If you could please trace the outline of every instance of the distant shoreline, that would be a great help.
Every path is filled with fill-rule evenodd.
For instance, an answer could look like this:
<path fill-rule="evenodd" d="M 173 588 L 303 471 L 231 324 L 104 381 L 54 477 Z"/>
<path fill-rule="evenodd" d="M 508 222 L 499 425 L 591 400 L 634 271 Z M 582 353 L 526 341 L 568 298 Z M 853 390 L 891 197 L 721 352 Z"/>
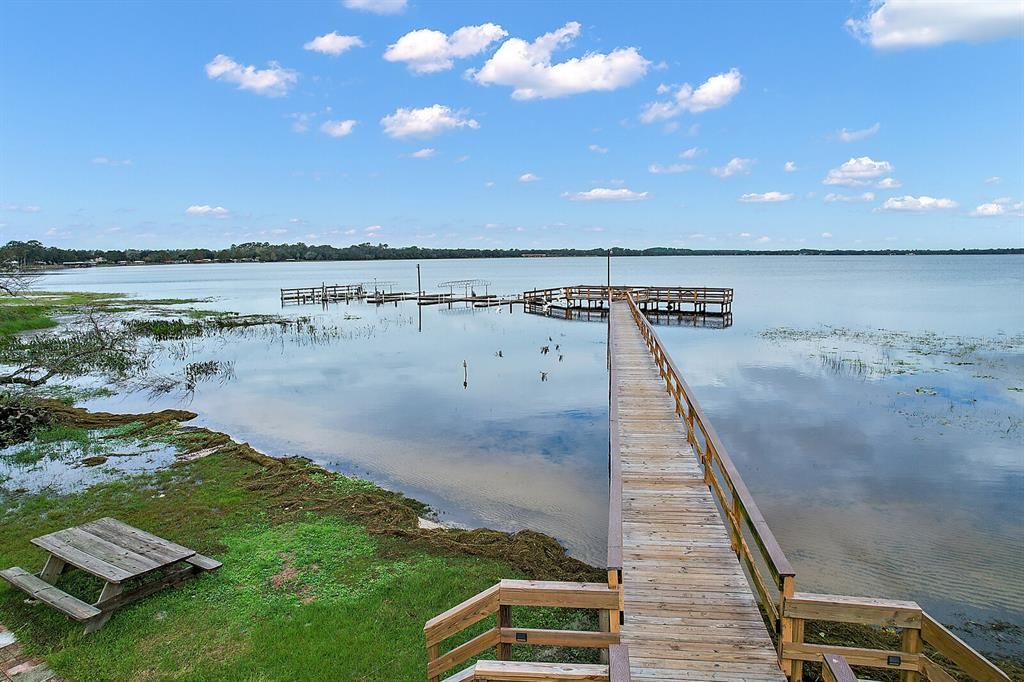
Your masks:
<path fill-rule="evenodd" d="M 0 266 L 35 268 L 59 267 L 80 268 L 103 266 L 224 263 L 376 261 L 389 260 L 482 259 L 582 257 L 604 257 L 610 254 L 615 257 L 672 256 L 877 256 L 1024 255 L 1024 248 L 956 249 L 794 249 L 790 250 L 688 249 L 664 247 L 641 249 L 485 249 L 398 247 L 365 243 L 342 247 L 324 245 L 251 243 L 235 245 L 222 249 L 66 249 L 46 246 L 38 242 L 12 242 L 0 247 Z"/>

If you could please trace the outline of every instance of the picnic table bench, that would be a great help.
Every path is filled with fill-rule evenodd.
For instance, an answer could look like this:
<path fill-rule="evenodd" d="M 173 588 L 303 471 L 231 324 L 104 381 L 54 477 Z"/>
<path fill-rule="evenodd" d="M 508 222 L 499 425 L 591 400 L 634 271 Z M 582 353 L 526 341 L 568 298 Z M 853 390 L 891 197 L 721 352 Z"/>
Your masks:
<path fill-rule="evenodd" d="M 86 624 L 86 633 L 95 632 L 105 625 L 115 609 L 143 598 L 164 588 L 179 584 L 203 572 L 218 569 L 221 563 L 187 548 L 126 524 L 116 519 L 107 517 L 36 538 L 30 541 L 50 554 L 38 576 L 17 566 L 0 571 L 0 577 L 24 592 L 75 620 Z M 104 581 L 104 585 L 96 602 L 89 604 L 55 587 L 58 577 L 69 567 L 77 568 Z M 142 583 L 125 592 L 125 583 L 177 565 L 183 565 L 154 580 Z"/>

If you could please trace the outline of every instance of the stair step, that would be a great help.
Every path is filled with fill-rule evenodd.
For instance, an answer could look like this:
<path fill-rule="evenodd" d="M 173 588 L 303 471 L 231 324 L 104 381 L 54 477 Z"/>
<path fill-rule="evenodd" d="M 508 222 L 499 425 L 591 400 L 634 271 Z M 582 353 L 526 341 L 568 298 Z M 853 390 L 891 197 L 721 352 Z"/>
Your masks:
<path fill-rule="evenodd" d="M 605 665 L 550 663 L 480 660 L 474 665 L 446 678 L 442 682 L 470 682 L 474 680 L 485 680 L 489 682 L 519 682 L 525 680 L 542 680 L 546 682 L 563 681 L 608 681 L 609 668 Z"/>
<path fill-rule="evenodd" d="M 87 621 L 99 616 L 102 612 L 94 606 L 78 599 L 68 594 L 19 567 L 13 567 L 0 572 L 0 577 L 9 582 L 13 586 L 27 593 L 33 598 L 45 603 L 75 620 L 81 622 Z"/>

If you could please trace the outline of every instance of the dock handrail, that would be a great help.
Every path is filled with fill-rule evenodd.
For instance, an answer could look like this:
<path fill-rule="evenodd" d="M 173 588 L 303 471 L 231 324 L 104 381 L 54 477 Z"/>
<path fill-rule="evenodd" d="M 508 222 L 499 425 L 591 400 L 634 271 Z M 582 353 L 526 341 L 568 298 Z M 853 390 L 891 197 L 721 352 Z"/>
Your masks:
<path fill-rule="evenodd" d="M 607 568 L 609 572 L 621 571 L 623 538 L 622 523 L 622 486 L 620 442 L 618 423 L 618 397 L 614 388 L 617 382 L 616 369 L 613 359 L 615 355 L 614 336 L 612 332 L 612 319 L 610 315 L 608 319 L 609 387 L 609 503 L 607 557 Z"/>
<path fill-rule="evenodd" d="M 666 383 L 667 391 L 675 400 L 676 412 L 686 423 L 687 437 L 703 465 L 705 480 L 715 494 L 730 528 L 733 548 L 749 571 L 762 603 L 778 630 L 781 626 L 782 604 L 786 596 L 793 593 L 795 572 L 767 523 L 714 428 L 668 353 L 653 326 L 639 308 L 631 293 L 625 299 Z M 748 527 L 763 561 L 767 565 L 779 593 L 778 598 L 773 598 L 743 532 L 744 525 Z M 719 479 L 718 471 L 731 495 L 727 496 Z"/>
<path fill-rule="evenodd" d="M 879 669 L 900 670 L 907 682 L 913 682 L 920 673 L 934 682 L 951 682 L 954 678 L 935 660 L 927 656 L 923 649 L 926 643 L 972 679 L 987 682 L 1009 682 L 1006 674 L 928 614 L 916 602 L 797 592 L 785 602 L 783 617 L 793 622 L 794 637 L 792 641 L 782 643 L 783 660 L 794 666 L 791 679 L 800 679 L 803 662 L 827 661 L 829 657 L 840 656 L 849 664 Z M 808 643 L 803 642 L 805 623 L 809 620 L 854 624 L 901 629 L 901 641 L 899 650 L 883 650 Z"/>
<path fill-rule="evenodd" d="M 427 622 L 423 628 L 427 649 L 427 678 L 432 682 L 440 680 L 441 674 L 495 646 L 497 660 L 510 660 L 512 644 L 525 644 L 561 647 L 606 648 L 620 642 L 617 632 L 528 629 L 513 627 L 511 607 L 550 607 L 596 609 L 603 612 L 618 611 L 621 599 L 620 591 L 601 583 L 584 583 L 522 580 L 502 580 L 497 584 L 455 606 Z M 442 654 L 440 648 L 443 642 L 484 619 L 497 614 L 495 626 Z"/>

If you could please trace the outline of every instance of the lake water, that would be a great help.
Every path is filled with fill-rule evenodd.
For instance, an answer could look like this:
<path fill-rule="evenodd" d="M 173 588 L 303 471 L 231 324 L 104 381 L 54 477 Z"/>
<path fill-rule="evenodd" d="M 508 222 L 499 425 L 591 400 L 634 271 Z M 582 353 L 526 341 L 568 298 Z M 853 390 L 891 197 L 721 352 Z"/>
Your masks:
<path fill-rule="evenodd" d="M 1001 620 L 1024 626 L 1024 260 L 1015 256 L 918 257 L 678 257 L 613 259 L 612 280 L 618 284 L 734 287 L 734 325 L 725 329 L 661 326 L 659 332 L 714 424 L 797 572 L 797 589 L 917 600 L 946 623 Z M 543 318 L 515 308 L 417 307 L 415 303 L 280 307 L 278 288 L 354 282 L 394 282 L 394 290 L 416 290 L 416 263 L 403 261 L 155 266 L 64 271 L 43 278 L 40 289 L 121 292 L 144 298 L 210 297 L 209 309 L 310 316 L 337 331 L 333 342 L 247 333 L 226 342 L 196 342 L 196 355 L 235 362 L 235 379 L 201 387 L 189 403 L 199 420 L 273 455 L 303 455 L 336 470 L 368 478 L 432 504 L 443 521 L 511 530 L 531 528 L 556 536 L 578 557 L 598 565 L 604 563 L 607 493 L 607 413 L 606 328 L 602 323 Z M 486 278 L 491 293 L 513 293 L 537 287 L 606 282 L 605 259 L 543 259 L 422 261 L 424 290 L 452 279 Z M 150 399 L 140 394 L 91 401 L 95 409 L 141 411 L 170 406 L 177 398 Z M 1020 636 L 975 632 L 969 637 L 989 651 L 1021 652 Z"/>

